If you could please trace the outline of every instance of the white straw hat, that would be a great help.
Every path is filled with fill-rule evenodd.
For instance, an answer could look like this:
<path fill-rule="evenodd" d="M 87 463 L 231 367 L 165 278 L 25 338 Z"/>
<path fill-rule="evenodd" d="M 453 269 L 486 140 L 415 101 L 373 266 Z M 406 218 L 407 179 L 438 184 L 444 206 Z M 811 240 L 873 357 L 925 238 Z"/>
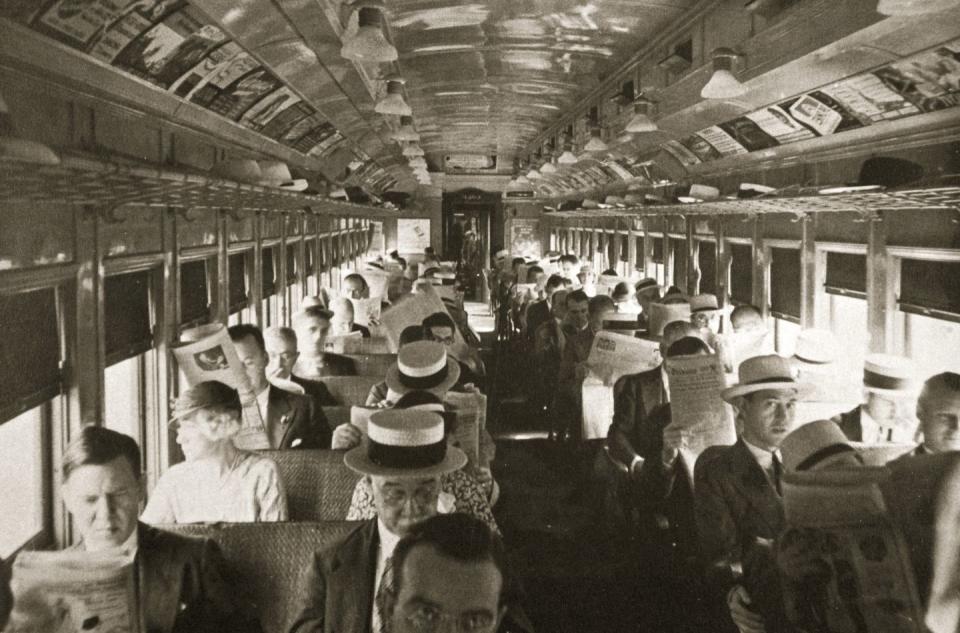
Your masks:
<path fill-rule="evenodd" d="M 909 359 L 889 354 L 870 354 L 865 359 L 864 366 L 863 385 L 866 390 L 882 394 L 900 396 L 912 393 L 916 390 L 915 375 L 915 366 Z"/>
<path fill-rule="evenodd" d="M 418 341 L 402 346 L 397 354 L 397 362 L 388 369 L 385 379 L 388 388 L 399 394 L 417 390 L 427 390 L 435 392 L 446 392 L 459 380 L 460 370 L 457 361 L 448 355 L 445 346 L 433 341 Z"/>
<path fill-rule="evenodd" d="M 690 309 L 692 313 L 719 311 L 720 309 L 716 295 L 708 293 L 703 293 L 689 297 Z"/>
<path fill-rule="evenodd" d="M 808 470 L 818 466 L 823 466 L 828 459 L 844 453 L 855 452 L 855 448 L 851 445 L 841 429 L 835 422 L 828 420 L 818 420 L 801 426 L 793 431 L 784 438 L 779 447 L 782 455 L 784 468 L 789 471 L 798 470 Z"/>
<path fill-rule="evenodd" d="M 803 363 L 820 365 L 834 362 L 837 358 L 838 343 L 834 335 L 829 330 L 813 329 L 805 329 L 800 332 L 796 340 L 794 358 Z"/>
<path fill-rule="evenodd" d="M 273 160 L 258 161 L 261 172 L 261 184 L 273 187 L 294 191 L 304 191 L 308 186 L 307 179 L 293 179 L 288 166 L 283 161 Z"/>
<path fill-rule="evenodd" d="M 344 464 L 356 472 L 367 475 L 397 478 L 418 478 L 438 476 L 458 470 L 468 463 L 464 452 L 458 448 L 449 446 L 444 432 L 444 420 L 439 414 L 425 411 L 388 409 L 371 414 L 367 428 L 367 441 L 344 454 Z"/>
<path fill-rule="evenodd" d="M 795 378 L 794 371 L 788 360 L 775 354 L 769 354 L 750 358 L 742 362 L 738 368 L 739 380 L 738 384 L 723 391 L 722 396 L 725 401 L 731 402 L 736 398 L 752 393 L 765 390 L 788 391 L 794 391 L 798 398 L 803 398 L 812 391 L 810 385 L 800 382 Z"/>

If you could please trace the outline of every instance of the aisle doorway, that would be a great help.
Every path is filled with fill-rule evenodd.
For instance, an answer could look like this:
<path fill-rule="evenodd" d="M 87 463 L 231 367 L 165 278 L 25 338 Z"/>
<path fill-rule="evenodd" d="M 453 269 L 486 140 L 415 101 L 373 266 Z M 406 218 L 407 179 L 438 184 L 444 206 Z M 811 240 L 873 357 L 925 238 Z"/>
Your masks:
<path fill-rule="evenodd" d="M 468 297 L 478 297 L 481 291 L 481 271 L 491 265 L 491 249 L 503 241 L 502 213 L 499 193 L 472 188 L 468 188 L 452 192 L 444 192 L 442 204 L 443 223 L 442 259 L 457 262 L 458 266 L 473 283 L 469 284 Z"/>

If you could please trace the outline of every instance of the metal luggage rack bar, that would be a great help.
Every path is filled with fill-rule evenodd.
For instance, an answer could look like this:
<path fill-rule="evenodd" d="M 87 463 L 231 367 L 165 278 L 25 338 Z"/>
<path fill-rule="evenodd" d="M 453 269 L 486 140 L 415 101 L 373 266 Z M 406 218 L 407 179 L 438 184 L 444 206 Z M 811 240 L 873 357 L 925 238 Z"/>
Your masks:
<path fill-rule="evenodd" d="M 127 204 L 153 207 L 220 208 L 254 211 L 309 211 L 330 215 L 376 217 L 393 215 L 392 210 L 335 200 L 324 197 L 228 180 L 214 176 L 172 168 L 164 168 L 77 153 L 59 152 L 60 165 L 42 165 L 0 158 L 0 202 L 21 202 L 93 205 L 114 208 Z"/>

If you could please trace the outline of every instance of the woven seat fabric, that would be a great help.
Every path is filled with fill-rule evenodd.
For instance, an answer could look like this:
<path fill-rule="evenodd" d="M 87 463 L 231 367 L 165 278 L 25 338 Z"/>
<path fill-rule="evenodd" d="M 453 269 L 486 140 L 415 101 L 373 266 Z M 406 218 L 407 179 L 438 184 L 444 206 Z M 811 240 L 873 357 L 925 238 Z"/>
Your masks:
<path fill-rule="evenodd" d="M 233 523 L 158 525 L 157 528 L 185 535 L 211 538 L 221 547 L 233 582 L 251 598 L 265 633 L 284 633 L 297 615 L 295 611 L 301 578 L 312 561 L 314 552 L 324 550 L 338 542 L 360 524 L 356 522 L 337 521 L 333 522 L 277 523 Z"/>
<path fill-rule="evenodd" d="M 334 429 L 342 424 L 351 422 L 351 406 L 328 406 L 323 408 L 323 411 L 330 429 Z"/>
<path fill-rule="evenodd" d="M 384 380 L 385 372 L 378 376 L 346 376 L 324 377 L 323 381 L 333 397 L 341 406 L 364 406 L 371 387 Z"/>
<path fill-rule="evenodd" d="M 360 476 L 345 466 L 343 462 L 343 452 L 328 450 L 273 450 L 260 452 L 276 462 L 287 496 L 289 519 L 293 521 L 332 521 L 343 520 L 348 512 L 354 488 Z"/>
<path fill-rule="evenodd" d="M 385 376 L 387 371 L 392 365 L 396 363 L 397 354 L 346 354 L 345 356 L 349 358 L 353 361 L 357 377 L 358 376 L 364 377 L 369 376 L 377 376 L 381 379 Z"/>

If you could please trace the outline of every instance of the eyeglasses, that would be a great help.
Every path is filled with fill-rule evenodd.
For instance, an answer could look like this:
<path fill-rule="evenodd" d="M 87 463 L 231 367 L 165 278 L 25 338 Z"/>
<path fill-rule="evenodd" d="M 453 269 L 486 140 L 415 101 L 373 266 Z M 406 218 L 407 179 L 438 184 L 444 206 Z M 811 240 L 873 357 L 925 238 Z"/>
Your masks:
<path fill-rule="evenodd" d="M 493 630 L 497 619 L 489 613 L 484 612 L 455 615 L 446 613 L 435 607 L 426 605 L 419 605 L 403 616 L 414 630 L 424 633 L 433 633 L 441 629 L 441 624 L 446 623 L 454 624 L 456 630 L 467 633 L 486 633 Z"/>
<path fill-rule="evenodd" d="M 417 507 L 425 507 L 435 503 L 434 499 L 437 494 L 437 488 L 432 486 L 425 488 L 419 488 L 413 492 L 410 496 Z M 406 504 L 408 497 L 407 491 L 401 489 L 391 489 L 383 490 L 382 495 L 385 503 L 393 507 L 400 507 Z"/>

